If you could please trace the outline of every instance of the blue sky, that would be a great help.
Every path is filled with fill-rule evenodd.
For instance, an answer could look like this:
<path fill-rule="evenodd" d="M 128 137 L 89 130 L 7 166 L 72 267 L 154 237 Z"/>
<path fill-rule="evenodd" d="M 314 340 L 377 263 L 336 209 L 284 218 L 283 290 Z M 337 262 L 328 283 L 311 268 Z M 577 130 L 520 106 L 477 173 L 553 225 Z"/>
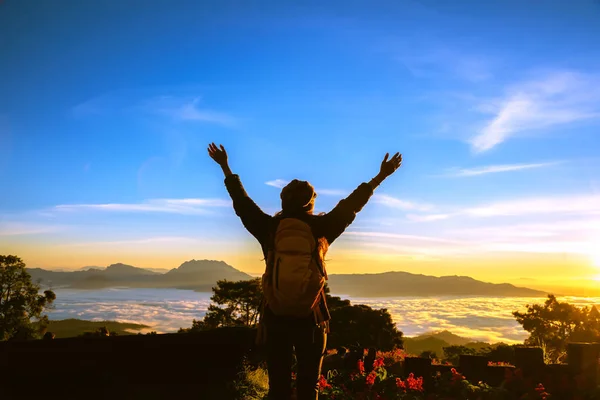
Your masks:
<path fill-rule="evenodd" d="M 498 281 L 537 277 L 550 262 L 557 280 L 564 280 L 560 272 L 577 265 L 576 277 L 588 280 L 600 260 L 600 133 L 600 23 L 600 1 L 551 1 L 533 5 L 515 1 L 302 2 L 211 2 L 169 1 L 43 2 L 4 0 L 0 6 L 0 184 L 6 191 L 0 200 L 0 253 L 19 253 L 31 266 L 72 267 L 124 261 L 135 265 L 171 268 L 189 258 L 220 258 L 243 270 L 260 272 L 259 249 L 232 214 L 218 167 L 206 156 L 206 144 L 213 141 L 226 145 L 233 171 L 240 174 L 249 193 L 268 212 L 277 212 L 279 183 L 298 177 L 312 182 L 320 193 L 316 209 L 326 211 L 355 187 L 375 175 L 385 151 L 404 153 L 404 167 L 384 184 L 331 255 L 339 271 L 360 272 L 369 261 L 373 271 L 406 270 L 440 275 L 449 271 Z M 487 261 L 506 259 L 507 269 L 501 273 Z"/>

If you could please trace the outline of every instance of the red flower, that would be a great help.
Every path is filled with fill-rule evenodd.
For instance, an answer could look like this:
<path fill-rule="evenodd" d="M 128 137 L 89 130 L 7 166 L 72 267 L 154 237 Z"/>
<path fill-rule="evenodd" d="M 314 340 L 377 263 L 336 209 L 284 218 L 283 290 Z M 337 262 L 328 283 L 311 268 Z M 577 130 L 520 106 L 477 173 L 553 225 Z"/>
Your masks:
<path fill-rule="evenodd" d="M 402 391 L 411 390 L 416 391 L 423 392 L 423 377 L 415 378 L 413 373 L 410 373 L 407 379 L 403 382 L 400 378 L 396 378 L 396 384 L 397 388 L 404 390 Z"/>
<path fill-rule="evenodd" d="M 373 368 L 376 369 L 384 366 L 384 360 L 383 358 L 379 358 L 375 360 L 373 364 Z"/>
<path fill-rule="evenodd" d="M 461 373 L 457 372 L 455 368 L 453 368 L 451 369 L 452 377 L 452 382 L 455 382 L 464 380 L 465 378 Z"/>
<path fill-rule="evenodd" d="M 366 378 L 366 383 L 368 386 L 372 386 L 375 382 L 377 375 L 375 371 L 372 371 Z"/>
<path fill-rule="evenodd" d="M 360 374 L 364 374 L 365 370 L 364 369 L 364 362 L 362 360 L 358 360 L 357 366 Z"/>
<path fill-rule="evenodd" d="M 411 372 L 406 380 L 406 384 L 410 390 L 423 391 L 423 377 L 420 377 L 416 379 L 415 380 L 413 372 L 412 374 Z"/>
<path fill-rule="evenodd" d="M 545 400 L 549 394 L 549 393 L 546 392 L 544 387 L 543 384 L 540 383 L 535 389 L 536 393 L 537 392 L 540 399 Z"/>
<path fill-rule="evenodd" d="M 400 379 L 401 378 L 396 378 L 396 385 L 399 389 L 406 390 L 406 386 L 405 382 Z"/>
<path fill-rule="evenodd" d="M 319 381 L 319 387 L 322 391 L 322 389 L 327 389 L 332 387 L 327 381 L 325 377 L 322 375 L 321 374 Z"/>
<path fill-rule="evenodd" d="M 537 391 L 535 392 L 541 393 L 545 391 L 545 387 L 544 389 L 543 383 L 542 385 L 541 383 L 539 384 L 538 385 L 535 390 Z"/>

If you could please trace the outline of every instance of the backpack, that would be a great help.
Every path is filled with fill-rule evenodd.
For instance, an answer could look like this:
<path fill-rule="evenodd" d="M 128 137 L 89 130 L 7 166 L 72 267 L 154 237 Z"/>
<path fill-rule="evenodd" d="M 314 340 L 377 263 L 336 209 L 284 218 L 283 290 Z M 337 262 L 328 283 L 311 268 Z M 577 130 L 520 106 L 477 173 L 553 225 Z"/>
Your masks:
<path fill-rule="evenodd" d="M 316 310 L 323 292 L 326 278 L 322 253 L 318 242 L 315 238 L 310 227 L 307 223 L 295 218 L 282 218 L 276 228 L 266 260 L 266 271 L 262 278 L 262 282 L 266 305 L 277 316 L 306 317 Z"/>

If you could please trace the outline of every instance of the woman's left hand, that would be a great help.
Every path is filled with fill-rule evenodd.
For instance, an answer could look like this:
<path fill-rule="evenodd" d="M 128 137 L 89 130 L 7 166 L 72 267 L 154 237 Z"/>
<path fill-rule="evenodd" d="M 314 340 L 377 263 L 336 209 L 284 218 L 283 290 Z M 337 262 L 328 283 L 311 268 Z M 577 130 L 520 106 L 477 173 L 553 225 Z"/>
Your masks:
<path fill-rule="evenodd" d="M 217 147 L 217 146 L 214 142 L 210 144 L 209 143 L 208 150 L 209 156 L 218 164 L 222 167 L 227 165 L 228 163 L 228 156 L 226 151 L 223 145 L 218 145 L 221 147 Z"/>

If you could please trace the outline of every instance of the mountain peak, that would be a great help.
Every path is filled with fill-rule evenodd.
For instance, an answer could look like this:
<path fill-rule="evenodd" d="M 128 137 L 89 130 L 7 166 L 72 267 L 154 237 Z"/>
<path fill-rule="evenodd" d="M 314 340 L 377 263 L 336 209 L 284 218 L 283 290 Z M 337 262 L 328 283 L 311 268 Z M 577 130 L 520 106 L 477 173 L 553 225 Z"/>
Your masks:
<path fill-rule="evenodd" d="M 121 263 L 115 263 L 106 267 L 106 270 L 115 269 L 132 269 L 130 268 L 141 269 L 130 265 L 129 265 Z"/>
<path fill-rule="evenodd" d="M 103 272 L 109 275 L 116 275 L 114 274 L 123 275 L 152 275 L 156 274 L 156 272 L 133 266 L 121 263 L 116 263 L 108 266 Z"/>
<path fill-rule="evenodd" d="M 201 260 L 197 260 L 193 259 L 184 262 L 178 267 L 171 270 L 170 272 L 176 271 L 181 272 L 196 272 L 200 270 L 227 269 L 235 269 L 223 261 L 215 260 L 206 260 L 208 259 Z"/>

